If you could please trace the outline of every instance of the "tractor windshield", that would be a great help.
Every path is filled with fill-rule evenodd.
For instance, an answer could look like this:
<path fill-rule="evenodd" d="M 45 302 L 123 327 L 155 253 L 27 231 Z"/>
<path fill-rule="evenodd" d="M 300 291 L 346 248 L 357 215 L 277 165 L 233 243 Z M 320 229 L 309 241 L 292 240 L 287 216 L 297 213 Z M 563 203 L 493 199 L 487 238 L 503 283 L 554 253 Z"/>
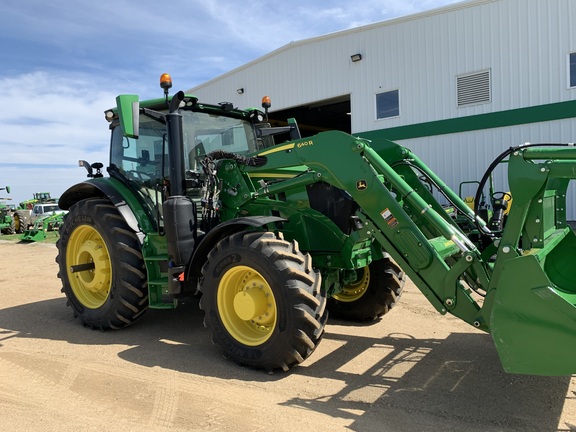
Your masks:
<path fill-rule="evenodd" d="M 110 172 L 123 177 L 146 205 L 150 216 L 161 212 L 159 205 L 163 200 L 164 186 L 168 185 L 169 167 L 169 160 L 166 125 L 145 115 L 140 115 L 139 138 L 130 138 L 123 136 L 122 128 L 118 126 L 113 129 L 112 136 L 110 162 Z M 201 163 L 206 154 L 219 149 L 229 152 L 242 154 L 256 151 L 256 138 L 252 124 L 245 120 L 203 112 L 182 110 L 183 129 L 184 163 L 187 177 L 203 176 Z M 199 190 L 187 190 L 189 196 L 199 196 Z M 156 219 L 155 215 L 150 218 Z"/>
<path fill-rule="evenodd" d="M 184 154 L 188 156 L 185 162 L 186 170 L 201 171 L 200 161 L 207 154 L 216 150 L 222 150 L 233 153 L 243 154 L 256 151 L 254 128 L 250 123 L 241 119 L 197 112 L 183 111 Z"/>
<path fill-rule="evenodd" d="M 168 163 L 169 159 L 165 125 L 158 121 L 141 114 L 140 118 L 139 139 L 124 137 L 120 127 L 115 128 L 112 135 L 111 152 L 111 166 L 132 182 L 143 183 L 150 185 L 157 184 L 168 175 Z M 243 154 L 256 151 L 256 139 L 253 126 L 245 120 L 200 112 L 196 112 L 183 110 L 183 139 L 185 162 L 185 170 L 201 172 L 201 167 L 198 162 L 207 154 L 215 150 L 223 150 L 229 152 Z"/>

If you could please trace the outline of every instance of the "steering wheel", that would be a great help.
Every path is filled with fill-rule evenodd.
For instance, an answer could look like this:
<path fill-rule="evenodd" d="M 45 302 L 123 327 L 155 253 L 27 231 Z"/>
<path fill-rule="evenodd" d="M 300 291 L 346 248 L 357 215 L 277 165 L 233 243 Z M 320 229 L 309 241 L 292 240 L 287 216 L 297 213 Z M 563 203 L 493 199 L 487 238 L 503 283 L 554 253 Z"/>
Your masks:
<path fill-rule="evenodd" d="M 146 187 L 153 187 L 161 181 L 150 174 L 134 170 L 126 171 L 127 176 L 133 180 L 138 182 Z"/>

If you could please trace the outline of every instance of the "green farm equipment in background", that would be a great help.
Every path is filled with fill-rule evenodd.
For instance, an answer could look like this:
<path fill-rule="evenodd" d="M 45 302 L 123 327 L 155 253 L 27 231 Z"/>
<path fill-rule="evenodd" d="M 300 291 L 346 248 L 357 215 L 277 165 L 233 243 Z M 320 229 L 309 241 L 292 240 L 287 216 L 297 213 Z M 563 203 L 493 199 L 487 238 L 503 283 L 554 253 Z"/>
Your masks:
<path fill-rule="evenodd" d="M 405 273 L 440 314 L 451 314 L 476 328 L 491 334 L 506 372 L 546 375 L 576 374 L 576 236 L 566 221 L 567 186 L 576 175 L 576 149 L 568 144 L 520 145 L 507 150 L 490 166 L 480 185 L 480 191 L 496 165 L 507 159 L 509 188 L 513 197 L 506 223 L 495 229 L 408 149 L 388 140 L 370 141 L 334 130 L 303 138 L 294 119 L 288 119 L 287 126 L 272 128 L 265 123 L 270 100 L 263 99 L 263 109 L 236 109 L 229 103 L 207 104 L 181 92 L 169 97 L 170 79 L 162 77 L 163 98 L 143 102 L 135 95 L 118 95 L 115 107 L 105 112 L 112 133 L 108 177 L 102 173 L 103 164 L 81 161 L 91 178 L 68 189 L 59 200 L 60 207 L 69 211 L 61 225 L 57 261 L 64 292 L 75 315 L 90 329 L 116 329 L 135 323 L 148 308 L 173 309 L 183 297 L 201 295 L 200 306 L 205 312 L 204 324 L 227 356 L 242 364 L 270 370 L 289 368 L 310 356 L 321 341 L 328 314 L 355 321 L 373 320 L 387 313 L 400 296 Z M 438 191 L 468 224 L 462 224 L 449 215 L 432 190 Z"/>
<path fill-rule="evenodd" d="M 15 224 L 15 233 L 21 234 L 33 227 L 36 221 L 45 215 L 39 213 L 37 214 L 33 209 L 39 204 L 51 204 L 57 208 L 58 199 L 52 198 L 50 192 L 38 192 L 33 194 L 33 199 L 23 201 L 19 203 L 18 208 L 14 211 L 13 216 Z"/>
<path fill-rule="evenodd" d="M 15 233 L 15 224 L 13 216 L 11 207 L 5 202 L 11 200 L 11 198 L 5 197 L 0 197 L 0 233 L 7 235 Z M 0 191 L 4 190 L 8 193 L 10 193 L 10 186 L 0 187 Z"/>
<path fill-rule="evenodd" d="M 5 203 L 0 203 L 0 232 L 3 234 L 22 234 L 21 241 L 41 241 L 45 239 L 48 231 L 53 231 L 57 234 L 59 226 L 63 223 L 63 215 L 67 212 L 62 210 L 58 206 L 58 200 L 51 197 L 49 192 L 33 193 L 33 199 L 20 202 L 17 208 L 15 205 L 11 206 Z M 10 188 L 7 186 L 0 189 L 10 193 Z M 3 197 L 0 201 L 12 200 L 10 198 Z"/>
<path fill-rule="evenodd" d="M 58 202 L 58 198 L 53 198 L 49 192 L 38 192 L 33 194 L 33 199 L 27 200 L 20 202 L 18 208 L 23 209 L 31 210 L 35 204 L 54 203 Z"/>
<path fill-rule="evenodd" d="M 31 242 L 38 241 L 42 241 L 46 239 L 48 231 L 53 231 L 56 235 L 60 226 L 62 225 L 65 212 L 53 212 L 41 217 L 35 221 L 33 226 L 24 231 L 20 238 L 23 241 L 27 241 Z"/>

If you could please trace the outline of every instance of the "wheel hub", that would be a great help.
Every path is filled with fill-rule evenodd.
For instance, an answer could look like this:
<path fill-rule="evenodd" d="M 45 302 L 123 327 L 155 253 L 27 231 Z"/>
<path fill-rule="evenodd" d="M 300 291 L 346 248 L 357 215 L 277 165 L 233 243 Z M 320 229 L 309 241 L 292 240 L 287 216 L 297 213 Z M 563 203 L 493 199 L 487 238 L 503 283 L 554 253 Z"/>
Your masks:
<path fill-rule="evenodd" d="M 99 308 L 105 303 L 110 291 L 112 278 L 112 265 L 109 253 L 105 243 L 98 231 L 94 227 L 87 225 L 81 225 L 74 230 L 70 237 L 66 255 L 66 261 L 68 265 L 68 276 L 71 287 L 78 300 L 86 307 L 93 309 Z"/>
<path fill-rule="evenodd" d="M 106 275 L 110 273 L 108 255 L 103 249 L 102 245 L 92 240 L 86 240 L 81 246 L 78 251 L 78 257 L 76 262 L 81 263 L 94 263 L 94 270 L 79 272 L 78 277 L 82 279 L 82 283 L 86 289 L 92 292 L 98 292 L 104 289 L 108 289 L 107 279 Z"/>
<path fill-rule="evenodd" d="M 234 310 L 241 319 L 247 321 L 257 319 L 262 320 L 262 317 L 265 316 L 268 308 L 268 301 L 264 292 L 261 287 L 249 287 L 244 290 L 236 294 L 234 298 Z"/>
<path fill-rule="evenodd" d="M 217 298 L 219 313 L 223 324 L 233 337 L 238 341 L 249 346 L 256 346 L 268 340 L 272 333 L 277 319 L 276 304 L 272 290 L 264 277 L 252 268 L 245 266 L 236 266 L 226 272 L 219 285 Z"/>
<path fill-rule="evenodd" d="M 362 272 L 360 276 L 356 282 L 348 284 L 337 294 L 333 296 L 336 300 L 343 302 L 351 302 L 356 301 L 365 294 L 368 289 L 370 282 L 370 274 L 369 269 L 370 268 L 366 267 L 360 271 Z"/>

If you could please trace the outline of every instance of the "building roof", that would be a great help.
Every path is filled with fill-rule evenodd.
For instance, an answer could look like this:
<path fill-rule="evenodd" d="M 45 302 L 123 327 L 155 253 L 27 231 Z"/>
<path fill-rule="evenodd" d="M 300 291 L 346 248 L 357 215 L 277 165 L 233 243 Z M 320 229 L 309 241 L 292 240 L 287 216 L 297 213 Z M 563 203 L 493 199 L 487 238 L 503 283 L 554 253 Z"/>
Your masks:
<path fill-rule="evenodd" d="M 433 16 L 463 9 L 470 8 L 485 4 L 498 2 L 503 0 L 466 0 L 425 11 L 401 17 L 394 18 L 349 29 L 338 31 L 310 38 L 297 41 L 293 41 L 243 65 L 194 87 L 191 91 L 207 86 L 221 79 L 253 66 L 286 51 L 318 42 L 343 37 L 357 33 L 365 32 L 384 27 L 392 26 Z"/>

